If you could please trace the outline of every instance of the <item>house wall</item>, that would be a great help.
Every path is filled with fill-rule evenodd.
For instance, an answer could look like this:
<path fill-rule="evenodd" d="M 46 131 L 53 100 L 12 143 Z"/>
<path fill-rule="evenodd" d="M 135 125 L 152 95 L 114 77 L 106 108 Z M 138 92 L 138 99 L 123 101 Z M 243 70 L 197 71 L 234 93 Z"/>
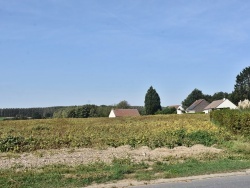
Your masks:
<path fill-rule="evenodd" d="M 237 109 L 237 106 L 232 103 L 232 102 L 227 99 L 216 108 L 224 108 Z"/>
<path fill-rule="evenodd" d="M 182 110 L 183 112 L 184 110 L 182 106 L 179 106 L 177 109 L 177 114 L 183 114 Z"/>
<path fill-rule="evenodd" d="M 182 114 L 182 111 L 178 109 L 177 110 L 177 114 Z"/>
<path fill-rule="evenodd" d="M 195 113 L 195 111 L 193 110 L 189 111 L 186 111 L 186 113 Z"/>
<path fill-rule="evenodd" d="M 205 110 L 203 111 L 205 114 L 209 113 L 209 110 Z"/>
<path fill-rule="evenodd" d="M 202 111 L 206 113 L 204 114 L 206 114 L 212 111 L 212 109 L 210 109 Z"/>
<path fill-rule="evenodd" d="M 116 116 L 113 109 L 112 111 L 111 109 L 110 115 L 109 113 L 109 118 L 115 118 Z"/>

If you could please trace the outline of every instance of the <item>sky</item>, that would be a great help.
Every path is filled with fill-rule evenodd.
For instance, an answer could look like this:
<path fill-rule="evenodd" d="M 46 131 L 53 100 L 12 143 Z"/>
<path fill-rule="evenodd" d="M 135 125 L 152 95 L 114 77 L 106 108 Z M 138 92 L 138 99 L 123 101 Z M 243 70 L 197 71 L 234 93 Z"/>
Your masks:
<path fill-rule="evenodd" d="M 233 91 L 236 77 L 242 70 L 250 65 L 250 1 L 244 0 L 88 0 L 0 0 L 0 108 L 21 108 L 93 104 L 100 105 L 114 105 L 125 99 L 131 105 L 144 105 L 145 94 L 151 85 L 156 90 L 160 97 L 162 106 L 179 104 L 196 88 L 200 90 L 205 94 L 213 94 L 221 91 L 229 93 Z"/>

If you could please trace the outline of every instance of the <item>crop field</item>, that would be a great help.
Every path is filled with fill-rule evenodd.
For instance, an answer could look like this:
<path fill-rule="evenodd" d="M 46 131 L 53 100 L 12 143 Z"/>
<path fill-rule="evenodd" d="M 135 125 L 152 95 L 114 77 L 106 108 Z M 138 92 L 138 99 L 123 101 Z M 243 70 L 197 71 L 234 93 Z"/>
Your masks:
<path fill-rule="evenodd" d="M 96 148 L 117 147 L 123 145 L 129 145 L 133 147 L 146 146 L 151 148 L 164 147 L 172 148 L 176 146 L 191 146 L 195 144 L 203 144 L 207 146 L 223 142 L 225 140 L 230 139 L 230 134 L 223 129 L 216 126 L 210 122 L 208 115 L 200 114 L 187 114 L 183 115 L 167 115 L 145 116 L 130 118 L 116 118 L 112 119 L 106 118 L 70 119 L 53 119 L 31 120 L 1 121 L 0 124 L 0 152 L 11 151 L 19 152 L 30 151 L 34 151 L 38 149 L 47 149 L 70 148 L 81 147 Z"/>
<path fill-rule="evenodd" d="M 163 115 L 145 116 L 130 118 L 102 118 L 68 119 L 14 120 L 0 121 L 0 160 L 8 166 L 0 165 L 0 187 L 82 187 L 96 183 L 114 182 L 125 179 L 128 186 L 132 185 L 130 180 L 147 181 L 157 179 L 172 178 L 186 176 L 235 171 L 250 168 L 250 148 L 249 137 L 243 137 L 240 135 L 236 135 L 229 131 L 224 127 L 217 126 L 210 121 L 209 115 L 201 114 L 185 114 L 181 115 Z M 210 148 L 198 145 L 201 148 L 207 148 L 207 150 L 201 149 L 202 153 L 195 153 L 193 149 L 187 153 L 182 155 L 180 149 L 189 149 L 194 147 L 173 147 L 180 146 L 192 146 L 198 144 L 202 144 L 206 146 L 215 146 Z M 115 154 L 114 149 L 120 149 L 119 152 L 126 154 L 121 157 Z M 108 156 L 112 160 L 111 164 L 100 159 Z M 180 152 L 176 154 L 162 157 L 163 153 Z M 83 163 L 82 159 L 91 158 L 89 162 Z M 134 156 L 130 151 L 124 148 L 130 148 L 135 154 Z M 145 150 L 146 147 L 140 146 L 149 146 L 152 150 Z M 92 150 L 91 153 L 84 155 L 87 150 Z M 153 149 L 158 155 L 154 158 L 153 153 Z M 164 147 L 173 148 L 170 152 Z M 132 147 L 118 147 L 124 145 L 129 145 Z M 210 149 L 214 149 L 219 152 L 214 152 Z M 81 160 L 79 164 L 76 160 Z M 91 160 L 96 157 L 97 160 Z M 47 163 L 54 160 L 55 162 Z M 52 149 L 60 149 L 56 151 Z"/>

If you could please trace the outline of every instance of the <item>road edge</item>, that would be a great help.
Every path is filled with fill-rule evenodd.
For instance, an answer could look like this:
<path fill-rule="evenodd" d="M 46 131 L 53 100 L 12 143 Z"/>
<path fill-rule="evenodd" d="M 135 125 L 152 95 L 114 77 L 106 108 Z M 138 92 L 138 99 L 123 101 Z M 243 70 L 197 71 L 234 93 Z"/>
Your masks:
<path fill-rule="evenodd" d="M 149 185 L 165 183 L 184 182 L 188 182 L 190 181 L 207 179 L 223 177 L 235 176 L 246 175 L 250 175 L 250 169 L 246 169 L 244 170 L 239 171 L 235 172 L 221 173 L 210 174 L 204 175 L 200 175 L 187 177 L 183 177 L 167 179 L 161 179 L 146 181 L 140 181 L 127 179 L 118 181 L 117 182 L 101 184 L 95 184 L 85 187 L 88 188 L 125 188 L 129 187 L 133 188 L 135 186 Z"/>

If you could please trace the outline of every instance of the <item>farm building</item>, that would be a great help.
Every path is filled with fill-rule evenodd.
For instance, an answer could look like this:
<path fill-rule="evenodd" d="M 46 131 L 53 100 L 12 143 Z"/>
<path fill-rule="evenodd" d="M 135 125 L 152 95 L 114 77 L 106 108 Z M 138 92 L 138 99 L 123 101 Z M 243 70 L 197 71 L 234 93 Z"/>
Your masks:
<path fill-rule="evenodd" d="M 203 112 L 204 108 L 209 105 L 209 101 L 208 103 L 207 101 L 203 99 L 198 99 L 200 100 L 197 100 L 191 105 L 186 109 L 186 113 L 194 113 Z"/>
<path fill-rule="evenodd" d="M 207 113 L 208 113 L 213 110 L 224 109 L 237 109 L 237 106 L 233 104 L 230 100 L 224 98 L 224 99 L 214 101 L 204 108 L 204 112 Z"/>
<path fill-rule="evenodd" d="M 109 118 L 122 117 L 136 116 L 140 116 L 139 111 L 136 109 L 112 109 L 109 115 Z"/>

